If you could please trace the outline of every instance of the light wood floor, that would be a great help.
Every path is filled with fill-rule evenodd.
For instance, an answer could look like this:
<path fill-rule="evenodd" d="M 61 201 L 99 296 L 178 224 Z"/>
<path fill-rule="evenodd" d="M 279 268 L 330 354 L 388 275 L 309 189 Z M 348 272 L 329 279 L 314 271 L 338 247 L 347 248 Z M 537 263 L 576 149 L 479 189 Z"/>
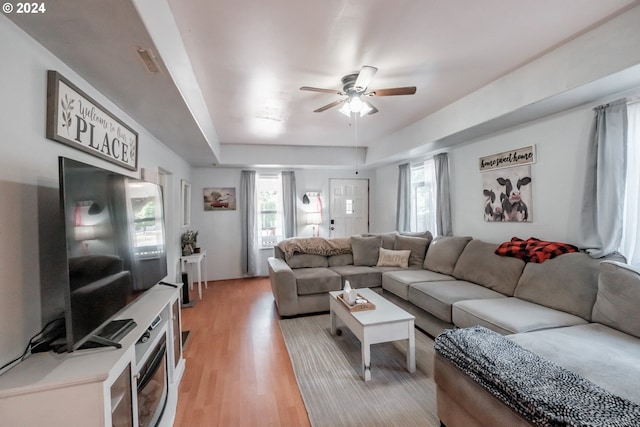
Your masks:
<path fill-rule="evenodd" d="M 210 281 L 207 289 L 203 289 L 203 300 L 198 300 L 194 308 L 182 308 L 182 329 L 191 331 L 185 347 L 186 369 L 179 388 L 179 396 L 175 427 L 243 426 L 309 426 L 309 420 L 294 376 L 289 357 L 278 324 L 278 316 L 273 299 L 268 278 Z M 197 292 L 191 291 L 191 298 L 197 301 Z"/>

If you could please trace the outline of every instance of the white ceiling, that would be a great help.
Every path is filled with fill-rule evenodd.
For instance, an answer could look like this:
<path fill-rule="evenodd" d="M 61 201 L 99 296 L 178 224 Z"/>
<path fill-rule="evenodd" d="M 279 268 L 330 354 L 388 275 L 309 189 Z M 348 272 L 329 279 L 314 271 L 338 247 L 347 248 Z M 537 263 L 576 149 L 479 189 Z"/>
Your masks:
<path fill-rule="evenodd" d="M 354 134 L 347 118 L 335 108 L 317 114 L 313 110 L 340 98 L 336 95 L 299 91 L 301 85 L 341 90 L 340 77 L 358 71 L 363 64 L 380 69 L 368 89 L 417 85 L 416 95 L 372 98 L 379 113 L 358 119 L 358 144 L 366 146 L 421 119 L 614 16 L 638 1 L 630 0 L 395 0 L 273 0 L 269 1 L 157 0 L 58 0 L 47 5 L 47 13 L 36 18 L 12 14 L 10 18 L 96 88 L 194 166 L 206 166 L 220 162 L 218 144 L 246 144 L 334 146 L 353 146 Z M 154 75 L 144 70 L 134 51 L 136 47 L 152 47 L 160 56 L 162 72 Z M 169 3 L 164 12 L 157 5 Z"/>

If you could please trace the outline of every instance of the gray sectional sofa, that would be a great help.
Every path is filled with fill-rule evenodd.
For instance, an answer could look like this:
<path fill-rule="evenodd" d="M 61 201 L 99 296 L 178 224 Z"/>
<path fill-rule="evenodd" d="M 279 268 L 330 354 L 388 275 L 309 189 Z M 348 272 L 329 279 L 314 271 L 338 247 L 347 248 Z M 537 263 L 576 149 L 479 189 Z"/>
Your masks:
<path fill-rule="evenodd" d="M 416 316 L 416 325 L 434 337 L 446 329 L 470 327 L 480 325 L 506 336 L 523 347 L 566 368 L 623 397 L 640 404 L 640 390 L 636 385 L 640 371 L 640 274 L 625 264 L 623 257 L 612 257 L 606 260 L 593 259 L 584 252 L 568 253 L 540 263 L 526 263 L 520 259 L 496 255 L 498 244 L 465 237 L 418 238 L 389 234 L 376 236 L 352 236 L 352 254 L 310 258 L 297 254 L 289 259 L 276 248 L 274 257 L 269 259 L 270 280 L 278 310 L 283 317 L 314 312 L 328 311 L 327 291 L 339 289 L 347 278 L 354 287 L 371 287 Z M 514 426 L 531 424 L 442 357 L 436 355 L 434 376 L 438 387 L 438 413 L 445 426 Z M 410 266 L 406 268 L 377 266 L 374 253 L 381 248 L 405 249 L 410 246 L 427 250 L 415 253 Z"/>
<path fill-rule="evenodd" d="M 640 426 L 640 389 L 637 384 L 640 374 L 640 271 L 620 262 L 604 260 L 600 265 L 595 300 L 589 315 L 590 321 L 571 326 L 546 328 L 508 335 L 507 338 L 527 350 L 589 381 L 606 392 L 630 402 L 623 411 L 618 411 L 616 417 L 598 421 L 591 420 L 590 425 Z M 490 393 L 475 380 L 440 354 L 435 355 L 434 376 L 437 386 L 438 415 L 446 427 L 465 426 L 489 426 L 496 427 L 529 426 L 534 424 L 502 400 Z M 550 381 L 545 387 L 544 393 L 550 396 L 575 396 L 575 391 L 563 381 Z M 597 413 L 600 407 L 616 414 L 616 408 L 611 398 L 602 401 L 578 395 L 578 399 L 585 398 L 586 406 L 591 406 Z M 566 411 L 552 420 L 558 420 L 552 425 L 576 425 L 570 422 L 571 411 Z"/>
<path fill-rule="evenodd" d="M 314 253 L 295 253 L 287 256 L 281 248 L 283 242 L 274 248 L 274 257 L 268 258 L 268 266 L 272 289 L 278 311 L 281 316 L 290 316 L 318 312 L 325 312 L 329 310 L 328 292 L 342 289 L 348 279 L 352 288 L 370 288 L 382 293 L 382 273 L 398 270 L 422 270 L 426 251 L 432 239 L 430 232 L 409 235 L 405 234 L 391 233 L 351 237 L 349 253 L 321 255 Z M 411 251 L 407 268 L 387 266 L 378 266 L 380 248 L 391 250 L 405 250 Z M 306 240 L 313 241 L 314 237 Z"/>
<path fill-rule="evenodd" d="M 430 233 L 422 237 L 390 233 L 381 235 L 355 236 L 351 237 L 352 253 L 327 256 L 297 253 L 288 259 L 279 247 L 274 248 L 274 257 L 268 259 L 272 290 L 279 313 L 283 316 L 328 311 L 327 292 L 341 289 L 345 280 L 349 280 L 352 287 L 370 287 L 416 316 L 416 325 L 435 337 L 445 329 L 481 325 L 504 334 L 509 334 L 590 323 L 591 311 L 596 299 L 600 260 L 595 260 L 582 252 L 565 254 L 542 263 L 526 263 L 520 259 L 497 255 L 495 251 L 499 245 L 468 237 L 442 237 L 432 240 Z M 378 249 L 412 250 L 408 268 L 378 266 Z"/>

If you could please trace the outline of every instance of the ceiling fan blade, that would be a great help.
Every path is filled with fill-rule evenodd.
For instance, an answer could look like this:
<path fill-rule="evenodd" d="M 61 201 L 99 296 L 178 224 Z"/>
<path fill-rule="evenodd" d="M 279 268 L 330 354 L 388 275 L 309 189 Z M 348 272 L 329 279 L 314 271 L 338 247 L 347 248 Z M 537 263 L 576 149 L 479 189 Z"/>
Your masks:
<path fill-rule="evenodd" d="M 416 89 L 415 85 L 410 87 L 391 88 L 385 89 L 378 89 L 370 92 L 366 95 L 375 96 L 384 96 L 407 95 L 411 95 L 416 93 Z"/>
<path fill-rule="evenodd" d="M 340 91 L 333 89 L 327 89 L 311 87 L 304 86 L 299 88 L 301 89 L 299 90 L 308 91 L 317 92 L 335 94 L 341 95 L 345 94 L 341 91 Z"/>
<path fill-rule="evenodd" d="M 334 107 L 346 101 L 344 100 L 340 99 L 342 100 L 338 100 L 319 108 L 313 111 L 316 112 L 322 112 L 326 110 Z"/>
<path fill-rule="evenodd" d="M 357 92 L 364 92 L 368 86 L 378 70 L 376 67 L 368 66 L 364 65 L 361 69 L 354 85 L 354 90 Z"/>

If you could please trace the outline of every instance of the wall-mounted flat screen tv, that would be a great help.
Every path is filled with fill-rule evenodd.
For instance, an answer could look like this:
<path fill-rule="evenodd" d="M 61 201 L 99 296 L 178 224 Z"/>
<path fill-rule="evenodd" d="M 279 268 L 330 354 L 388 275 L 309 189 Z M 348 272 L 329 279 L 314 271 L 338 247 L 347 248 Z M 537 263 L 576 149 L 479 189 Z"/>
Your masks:
<path fill-rule="evenodd" d="M 144 292 L 166 277 L 167 268 L 162 188 L 157 184 L 134 179 L 109 170 L 61 157 L 59 161 L 60 197 L 64 223 L 68 274 L 65 294 L 66 351 L 74 351 L 90 340 L 124 308 Z"/>

